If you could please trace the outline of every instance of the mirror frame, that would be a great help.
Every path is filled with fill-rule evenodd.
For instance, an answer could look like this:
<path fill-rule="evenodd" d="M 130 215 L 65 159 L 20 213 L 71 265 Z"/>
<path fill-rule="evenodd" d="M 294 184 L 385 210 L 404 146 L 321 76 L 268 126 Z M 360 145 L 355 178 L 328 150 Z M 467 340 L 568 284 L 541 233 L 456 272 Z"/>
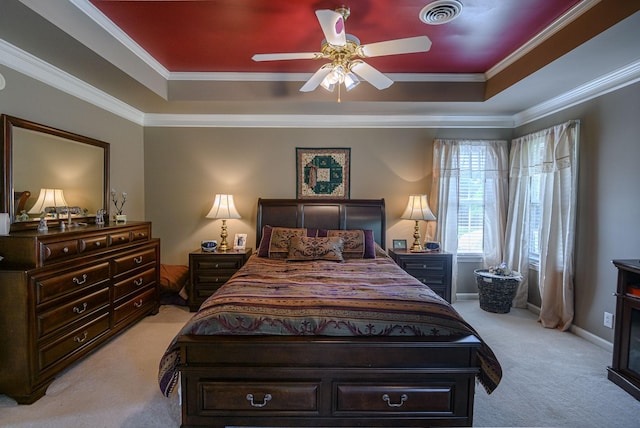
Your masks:
<path fill-rule="evenodd" d="M 4 169 L 3 173 L 0 178 L 1 203 L 0 212 L 9 213 L 11 222 L 11 232 L 22 230 L 37 229 L 39 221 L 28 221 L 16 222 L 15 216 L 15 203 L 13 195 L 13 129 L 17 127 L 50 135 L 75 142 L 95 146 L 103 149 L 103 185 L 103 209 L 107 211 L 105 221 L 109 220 L 109 198 L 110 144 L 105 142 L 88 137 L 8 115 L 2 113 L 2 139 L 0 143 L 0 160 Z M 95 215 L 86 217 L 75 217 L 73 218 L 87 223 L 95 223 Z M 49 224 L 54 225 L 61 220 L 50 220 Z"/>

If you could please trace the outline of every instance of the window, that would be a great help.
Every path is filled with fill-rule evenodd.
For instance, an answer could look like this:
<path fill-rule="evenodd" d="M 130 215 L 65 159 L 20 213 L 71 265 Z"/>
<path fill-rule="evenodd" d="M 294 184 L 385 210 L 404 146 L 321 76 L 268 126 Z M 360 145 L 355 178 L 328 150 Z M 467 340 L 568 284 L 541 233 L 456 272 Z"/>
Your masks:
<path fill-rule="evenodd" d="M 532 173 L 530 177 L 529 190 L 529 255 L 530 263 L 537 264 L 539 260 L 540 248 L 540 236 L 542 216 L 542 202 L 541 197 L 543 193 L 541 187 L 542 183 L 540 170 L 533 169 Z M 534 165 L 541 165 L 543 161 L 544 141 L 543 137 L 531 142 L 531 150 L 532 160 Z"/>
<path fill-rule="evenodd" d="M 464 144 L 460 146 L 459 159 L 460 164 L 458 226 L 458 254 L 483 254 L 484 200 L 484 184 L 485 156 L 486 150 L 484 146 Z"/>

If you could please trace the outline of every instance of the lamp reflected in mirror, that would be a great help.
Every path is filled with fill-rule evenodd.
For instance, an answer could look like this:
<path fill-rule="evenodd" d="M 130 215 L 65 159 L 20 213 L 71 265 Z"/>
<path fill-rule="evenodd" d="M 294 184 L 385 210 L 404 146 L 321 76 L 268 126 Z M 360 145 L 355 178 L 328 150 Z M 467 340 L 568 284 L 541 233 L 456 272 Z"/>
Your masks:
<path fill-rule="evenodd" d="M 46 216 L 46 214 L 51 213 L 56 214 L 57 219 L 57 213 L 56 208 L 67 207 L 69 206 L 65 199 L 64 194 L 62 189 L 42 188 L 41 187 L 40 192 L 35 204 L 33 206 L 28 212 L 30 214 L 36 214 L 40 216 Z"/>

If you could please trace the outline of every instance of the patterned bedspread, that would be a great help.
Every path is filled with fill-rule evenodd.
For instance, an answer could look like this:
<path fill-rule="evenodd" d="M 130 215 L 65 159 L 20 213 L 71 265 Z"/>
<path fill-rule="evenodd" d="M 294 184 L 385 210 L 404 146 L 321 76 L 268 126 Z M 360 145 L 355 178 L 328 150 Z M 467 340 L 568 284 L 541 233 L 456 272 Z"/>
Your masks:
<path fill-rule="evenodd" d="M 290 262 L 254 256 L 222 287 L 202 305 L 200 309 L 176 336 L 161 359 L 159 373 L 159 384 L 164 395 L 170 395 L 178 379 L 179 351 L 176 341 L 180 335 L 312 335 L 335 336 L 436 336 L 459 337 L 471 334 L 481 339 L 473 328 L 463 320 L 453 308 L 430 289 L 405 272 L 388 256 L 379 254 L 375 259 L 349 259 L 342 263 L 326 261 Z M 482 341 L 478 354 L 480 370 L 478 378 L 489 394 L 495 389 L 501 378 L 501 367 L 491 349 Z"/>

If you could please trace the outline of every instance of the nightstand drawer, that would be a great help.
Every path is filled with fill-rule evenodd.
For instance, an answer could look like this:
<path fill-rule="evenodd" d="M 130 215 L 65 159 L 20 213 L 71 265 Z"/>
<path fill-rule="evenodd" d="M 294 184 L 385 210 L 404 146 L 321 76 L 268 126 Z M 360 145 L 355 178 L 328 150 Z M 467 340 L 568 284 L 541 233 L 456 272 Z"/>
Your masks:
<path fill-rule="evenodd" d="M 204 252 L 201 250 L 197 250 L 189 254 L 189 268 L 190 276 L 188 298 L 188 304 L 191 311 L 196 311 L 205 300 L 232 277 L 245 263 L 252 253 L 252 248 L 244 250 L 229 252 Z"/>
<path fill-rule="evenodd" d="M 429 287 L 435 292 L 447 301 L 451 303 L 452 254 L 443 252 L 414 253 L 404 250 L 389 250 L 389 254 L 402 269 L 425 285 Z"/>

